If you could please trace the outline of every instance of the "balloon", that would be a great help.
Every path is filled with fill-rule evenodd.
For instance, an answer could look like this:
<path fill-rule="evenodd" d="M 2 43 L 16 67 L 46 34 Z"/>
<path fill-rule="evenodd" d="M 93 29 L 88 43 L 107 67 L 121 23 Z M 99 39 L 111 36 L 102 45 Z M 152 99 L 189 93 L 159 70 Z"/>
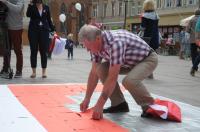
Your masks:
<path fill-rule="evenodd" d="M 66 19 L 66 15 L 64 14 L 60 14 L 59 16 L 59 20 L 63 23 L 64 23 Z"/>
<path fill-rule="evenodd" d="M 76 3 L 75 6 L 75 8 L 79 11 L 81 11 L 81 4 L 80 3 Z"/>

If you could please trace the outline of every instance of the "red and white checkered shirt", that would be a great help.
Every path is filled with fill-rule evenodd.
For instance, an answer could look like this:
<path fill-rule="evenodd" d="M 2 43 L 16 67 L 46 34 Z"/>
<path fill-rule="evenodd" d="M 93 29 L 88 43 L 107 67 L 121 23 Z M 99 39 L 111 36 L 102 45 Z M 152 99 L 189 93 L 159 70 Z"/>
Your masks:
<path fill-rule="evenodd" d="M 102 59 L 106 59 L 104 60 L 109 61 L 111 66 L 118 64 L 119 64 L 123 67 L 133 67 L 140 62 L 146 57 L 147 57 L 151 49 L 147 43 L 138 36 L 132 33 L 125 30 L 123 30 L 119 29 L 121 30 L 102 31 L 103 43 L 103 50 L 97 53 L 93 54 L 92 55 L 92 61 L 98 63 L 102 61 Z"/>

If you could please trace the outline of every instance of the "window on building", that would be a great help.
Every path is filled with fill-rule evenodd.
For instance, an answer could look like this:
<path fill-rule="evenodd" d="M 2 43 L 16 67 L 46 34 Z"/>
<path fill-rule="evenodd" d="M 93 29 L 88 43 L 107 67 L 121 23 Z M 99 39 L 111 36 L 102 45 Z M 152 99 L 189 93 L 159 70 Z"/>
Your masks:
<path fill-rule="evenodd" d="M 173 1 L 175 0 L 166 0 L 165 5 L 165 7 L 172 7 L 173 5 Z"/>
<path fill-rule="evenodd" d="M 177 0 L 175 1 L 176 3 L 175 2 L 176 7 L 181 7 L 182 5 L 182 0 Z"/>
<path fill-rule="evenodd" d="M 165 5 L 166 1 L 165 0 L 161 0 L 161 8 L 165 8 Z"/>
<path fill-rule="evenodd" d="M 93 17 L 97 17 L 98 11 L 98 7 L 96 3 L 94 6 L 93 4 L 93 10 L 92 15 Z"/>
<path fill-rule="evenodd" d="M 136 6 L 134 2 L 132 2 L 131 7 L 131 16 L 137 15 L 136 14 Z"/>
<path fill-rule="evenodd" d="M 156 3 L 157 3 L 156 7 L 159 8 L 160 8 L 160 0 L 157 0 Z"/>
<path fill-rule="evenodd" d="M 119 5 L 119 16 L 122 16 L 123 6 L 123 4 L 120 0 Z"/>
<path fill-rule="evenodd" d="M 115 16 L 115 2 L 114 1 L 110 4 L 112 5 L 111 9 L 112 7 L 112 16 Z"/>
<path fill-rule="evenodd" d="M 104 3 L 103 6 L 103 17 L 106 17 L 107 5 L 107 3 Z"/>
<path fill-rule="evenodd" d="M 141 1 L 138 1 L 138 10 L 137 14 L 141 14 L 142 10 L 142 5 Z"/>
<path fill-rule="evenodd" d="M 197 4 L 197 0 L 188 0 L 188 4 L 187 2 L 188 5 L 193 5 Z"/>

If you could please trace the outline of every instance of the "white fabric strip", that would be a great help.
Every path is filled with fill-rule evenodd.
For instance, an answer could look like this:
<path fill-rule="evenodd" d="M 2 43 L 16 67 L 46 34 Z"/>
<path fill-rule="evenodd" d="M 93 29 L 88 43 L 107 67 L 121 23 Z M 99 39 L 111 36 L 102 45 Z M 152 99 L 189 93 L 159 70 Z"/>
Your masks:
<path fill-rule="evenodd" d="M 0 85 L 0 129 L 1 127 L 0 131 L 3 132 L 47 132 L 47 130 L 38 122 L 24 106 L 20 103 L 7 86 L 8 85 Z"/>
<path fill-rule="evenodd" d="M 168 108 L 167 107 L 162 105 L 154 104 L 155 105 L 150 105 L 151 108 L 158 111 L 162 111 L 165 112 L 161 115 L 159 116 L 163 119 L 167 119 L 168 113 Z"/>

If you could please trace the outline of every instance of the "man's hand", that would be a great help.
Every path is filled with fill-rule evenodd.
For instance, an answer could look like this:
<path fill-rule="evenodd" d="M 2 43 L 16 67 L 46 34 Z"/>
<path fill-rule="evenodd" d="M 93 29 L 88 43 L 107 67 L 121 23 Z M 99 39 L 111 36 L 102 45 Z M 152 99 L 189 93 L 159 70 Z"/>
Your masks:
<path fill-rule="evenodd" d="M 85 112 L 88 108 L 90 100 L 88 99 L 84 99 L 80 105 L 80 108 L 81 112 Z"/>
<path fill-rule="evenodd" d="M 98 100 L 94 108 L 93 109 L 93 113 L 92 118 L 95 120 L 99 120 L 103 118 L 103 107 L 105 103 L 109 97 L 112 93 L 116 85 L 117 80 L 120 69 L 120 65 L 114 65 L 109 68 L 109 73 L 107 78 L 105 82 L 104 83 L 103 89 L 101 95 Z"/>
<path fill-rule="evenodd" d="M 103 107 L 98 106 L 98 104 L 96 105 L 95 106 L 93 109 L 92 119 L 97 120 L 99 120 L 103 118 Z"/>

